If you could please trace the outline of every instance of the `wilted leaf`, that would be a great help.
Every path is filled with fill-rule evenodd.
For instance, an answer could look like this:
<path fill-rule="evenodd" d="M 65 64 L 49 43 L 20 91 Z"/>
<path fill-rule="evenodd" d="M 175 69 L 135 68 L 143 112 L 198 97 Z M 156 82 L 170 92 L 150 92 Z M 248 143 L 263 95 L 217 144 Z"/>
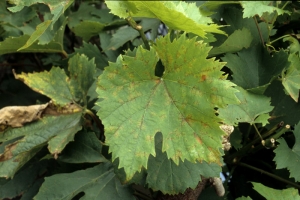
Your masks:
<path fill-rule="evenodd" d="M 110 8 L 112 13 L 120 17 L 125 18 L 130 17 L 137 17 L 158 18 L 170 28 L 175 29 L 183 30 L 187 32 L 191 32 L 196 34 L 202 37 L 205 37 L 206 32 L 210 32 L 222 34 L 226 35 L 224 31 L 219 30 L 220 26 L 213 24 L 211 18 L 201 15 L 199 9 L 195 3 L 189 3 L 178 1 L 120 1 L 107 1 L 106 3 L 109 9 Z M 176 21 L 173 20 L 176 19 Z"/>
<path fill-rule="evenodd" d="M 97 92 L 103 100 L 96 103 L 100 108 L 98 113 L 105 127 L 106 141 L 110 148 L 113 159 L 120 158 L 119 168 L 124 167 L 128 180 L 140 169 L 147 166 L 147 161 L 150 154 L 155 156 L 154 137 L 157 132 L 162 132 L 164 137 L 162 151 L 166 151 L 168 157 L 178 164 L 180 160 L 186 159 L 191 162 L 202 161 L 222 164 L 220 158 L 222 154 L 219 149 L 222 148 L 221 137 L 224 133 L 219 127 L 219 120 L 215 115 L 214 107 L 224 107 L 228 104 L 239 102 L 235 96 L 236 90 L 232 88 L 233 84 L 227 81 L 220 70 L 224 64 L 210 59 L 206 59 L 209 49 L 203 42 L 196 42 L 196 38 L 189 40 L 182 36 L 177 40 L 170 42 L 169 34 L 166 37 L 158 39 L 156 45 L 150 51 L 138 48 L 135 57 L 125 56 L 119 57 L 116 63 L 110 64 L 99 78 Z M 166 69 L 161 77 L 155 77 L 155 68 L 159 58 Z"/>
<path fill-rule="evenodd" d="M 287 92 L 288 92 L 295 102 L 298 102 L 300 85 L 300 57 L 295 54 L 291 54 L 289 57 L 290 65 L 285 73 L 282 73 L 282 83 Z"/>
<path fill-rule="evenodd" d="M 0 124 L 1 124 L 13 127 L 20 127 L 24 125 L 26 123 L 34 121 L 40 119 L 42 113 L 48 105 L 48 103 L 45 104 L 28 106 L 11 106 L 5 107 L 0 110 Z"/>
<path fill-rule="evenodd" d="M 131 193 L 130 189 L 126 186 L 122 186 L 120 182 L 114 173 L 111 163 L 104 163 L 88 169 L 76 171 L 72 173 L 63 173 L 54 175 L 50 177 L 46 177 L 44 182 L 40 189 L 38 194 L 34 198 L 35 200 L 54 199 L 66 200 L 70 200 L 74 197 L 80 192 L 84 192 L 84 196 L 79 199 L 86 200 L 106 199 L 117 200 L 134 200 L 135 198 Z"/>
<path fill-rule="evenodd" d="M 266 97 L 266 96 L 249 92 L 240 87 L 236 87 L 240 92 L 236 94 L 241 103 L 242 104 L 236 105 L 230 105 L 229 104 L 227 108 L 220 108 L 219 111 L 219 117 L 225 121 L 222 121 L 226 124 L 231 125 L 236 125 L 240 122 L 247 122 L 251 124 L 258 123 L 262 123 L 263 126 L 268 123 L 268 118 L 271 117 L 267 114 L 273 109 L 273 106 L 270 106 L 270 102 L 271 98 Z M 263 115 L 266 114 L 267 118 L 259 118 L 259 116 Z"/>
<path fill-rule="evenodd" d="M 163 139 L 160 133 L 156 135 L 156 157 L 150 155 L 148 163 L 147 177 L 146 181 L 150 188 L 155 191 L 159 191 L 159 190 L 165 194 L 171 194 L 184 193 L 185 190 L 190 187 L 190 188 L 194 189 L 201 180 L 201 175 L 205 177 L 214 177 L 218 176 L 222 170 L 220 166 L 216 164 L 209 164 L 205 162 L 201 163 L 198 162 L 194 163 L 185 160 L 184 162 L 180 161 L 178 165 L 168 158 L 166 152 L 162 153 L 162 145 Z"/>
<path fill-rule="evenodd" d="M 260 183 L 251 182 L 253 185 L 255 190 L 264 197 L 269 200 L 277 200 L 281 199 L 283 200 L 287 199 L 292 200 L 300 200 L 300 197 L 298 193 L 298 190 L 294 188 L 291 188 L 279 190 L 271 188 L 265 186 Z"/>
<path fill-rule="evenodd" d="M 277 166 L 276 168 L 278 169 L 287 168 L 290 172 L 290 177 L 296 178 L 294 179 L 299 182 L 300 181 L 299 166 L 298 162 L 300 159 L 300 123 L 298 123 L 295 127 L 294 133 L 295 139 L 296 140 L 294 145 L 292 149 L 289 148 L 285 140 L 281 138 L 276 141 L 280 143 L 280 144 L 274 151 L 276 154 L 274 161 L 275 161 Z"/>

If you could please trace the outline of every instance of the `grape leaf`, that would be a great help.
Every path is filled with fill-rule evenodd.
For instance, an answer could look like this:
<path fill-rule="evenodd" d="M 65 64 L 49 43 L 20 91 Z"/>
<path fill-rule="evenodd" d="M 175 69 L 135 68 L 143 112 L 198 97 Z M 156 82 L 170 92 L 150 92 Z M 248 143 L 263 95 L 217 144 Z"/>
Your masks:
<path fill-rule="evenodd" d="M 300 123 L 299 123 L 295 126 L 294 133 L 295 139 L 295 143 L 292 149 L 289 148 L 285 140 L 281 138 L 276 141 L 280 143 L 280 145 L 273 151 L 277 154 L 276 155 L 274 159 L 277 165 L 277 169 L 287 168 L 290 172 L 290 177 L 296 178 L 294 179 L 299 182 L 300 181 L 299 166 L 297 162 L 300 158 Z"/>
<path fill-rule="evenodd" d="M 98 22 L 85 20 L 73 28 L 72 29 L 72 30 L 77 36 L 82 37 L 84 41 L 88 41 L 91 37 L 96 35 L 100 33 L 105 27 L 105 24 Z"/>
<path fill-rule="evenodd" d="M 50 11 L 53 16 L 52 19 L 43 22 L 39 25 L 38 25 L 36 29 L 32 34 L 24 45 L 17 50 L 22 50 L 27 48 L 31 46 L 35 41 L 40 40 L 39 43 L 42 44 L 46 44 L 49 42 L 41 40 L 41 36 L 46 32 L 47 29 L 52 30 L 55 23 L 64 12 L 73 2 L 73 0 L 63 0 L 65 1 L 57 0 L 30 0 L 26 1 L 20 0 L 9 0 L 9 3 L 16 5 L 12 7 L 7 8 L 13 12 L 17 12 L 21 10 L 26 6 L 30 6 L 37 3 L 42 3 L 46 5 L 50 8 Z"/>
<path fill-rule="evenodd" d="M 196 43 L 196 37 L 190 40 L 184 35 L 170 43 L 170 34 L 157 40 L 157 44 L 149 51 L 139 47 L 136 53 L 136 57 L 126 56 L 119 56 L 116 63 L 111 63 L 99 78 L 97 92 L 102 100 L 95 104 L 101 108 L 97 114 L 101 119 L 105 127 L 106 140 L 114 161 L 118 156 L 120 160 L 119 168 L 124 167 L 128 181 L 136 171 L 140 171 L 142 166 L 146 167 L 149 154 L 155 155 L 154 137 L 157 132 L 162 132 L 164 137 L 162 151 L 177 164 L 182 160 L 186 159 L 191 162 L 203 161 L 221 164 L 220 156 L 222 155 L 220 151 L 221 145 L 220 137 L 224 134 L 219 127 L 219 121 L 214 112 L 215 107 L 224 107 L 228 104 L 239 103 L 235 95 L 236 90 L 232 88 L 233 84 L 225 79 L 220 70 L 225 64 L 206 58 L 210 48 L 200 41 Z M 165 68 L 164 74 L 160 77 L 155 76 L 155 68 L 160 58 Z"/>
<path fill-rule="evenodd" d="M 210 166 L 207 162 L 199 163 L 200 162 L 192 163 L 185 160 L 184 162 L 180 161 L 178 166 L 168 158 L 165 152 L 162 152 L 162 137 L 161 133 L 156 135 L 156 157 L 150 155 L 148 163 L 147 178 L 146 182 L 148 183 L 149 187 L 155 191 L 159 191 L 159 190 L 165 194 L 172 194 L 183 193 L 188 188 L 195 188 L 201 180 L 201 175 L 205 177 L 218 177 L 222 170 L 220 166 L 216 164 L 211 164 Z"/>
<path fill-rule="evenodd" d="M 233 71 L 233 82 L 245 89 L 251 89 L 266 85 L 270 83 L 274 76 L 278 76 L 281 72 L 288 64 L 288 55 L 283 51 L 278 52 L 272 56 L 264 49 L 263 49 L 261 45 L 258 45 L 245 49 L 237 53 L 237 55 L 233 54 L 227 54 L 221 59 L 227 62 L 227 66 Z"/>
<path fill-rule="evenodd" d="M 213 24 L 211 18 L 201 15 L 199 9 L 195 3 L 189 3 L 178 1 L 162 1 L 164 2 L 156 1 L 107 1 L 106 3 L 109 9 L 110 8 L 112 13 L 122 18 L 126 18 L 130 16 L 135 17 L 158 18 L 170 28 L 175 29 L 183 30 L 187 32 L 191 32 L 205 38 L 206 32 L 210 32 L 222 34 L 227 34 L 218 28 L 222 27 L 215 24 Z M 174 19 L 177 19 L 175 23 Z"/>
<path fill-rule="evenodd" d="M 0 160 L 3 162 L 0 162 L 0 177 L 12 177 L 17 170 L 22 166 L 39 151 L 42 147 L 46 145 L 46 142 L 58 135 L 63 134 L 67 132 L 76 132 L 81 129 L 81 123 L 80 123 L 82 112 L 77 112 L 79 113 L 65 115 L 55 116 L 50 116 L 44 117 L 38 121 L 27 125 L 21 128 L 13 129 L 9 129 L 3 133 L 5 135 L 1 136 L 1 140 L 6 139 L 10 139 L 17 138 L 21 136 L 25 136 L 23 138 L 11 144 L 7 145 L 4 152 L 0 156 Z"/>
<path fill-rule="evenodd" d="M 295 54 L 291 54 L 289 57 L 290 65 L 287 69 L 285 73 L 282 73 L 282 83 L 284 87 L 289 94 L 294 100 L 296 102 L 298 102 L 300 85 L 300 57 Z"/>
<path fill-rule="evenodd" d="M 243 28 L 242 30 L 239 29 L 237 30 L 228 37 L 223 44 L 218 47 L 214 47 L 209 53 L 209 56 L 212 56 L 225 53 L 233 53 L 241 50 L 244 48 L 248 48 L 250 45 L 253 39 L 251 33 L 247 28 Z"/>
<path fill-rule="evenodd" d="M 243 196 L 241 197 L 236 198 L 236 200 L 251 200 L 253 199 L 248 196 L 247 197 Z"/>
<path fill-rule="evenodd" d="M 274 6 L 273 5 L 274 2 L 272 1 L 240 1 L 241 4 L 244 9 L 243 19 L 244 18 L 252 17 L 256 15 L 262 16 L 264 12 L 271 14 L 276 11 L 278 15 L 283 15 L 284 13 L 291 14 L 289 11 L 278 8 Z"/>
<path fill-rule="evenodd" d="M 275 189 L 271 188 L 265 186 L 260 183 L 251 182 L 253 185 L 255 190 L 264 197 L 269 200 L 277 200 L 281 199 L 283 200 L 287 199 L 292 200 L 300 200 L 300 197 L 298 193 L 298 190 L 294 188 L 291 188 L 280 190 Z"/>
<path fill-rule="evenodd" d="M 67 146 L 59 157 L 58 159 L 61 161 L 69 163 L 92 163 L 105 162 L 107 161 L 101 153 L 102 149 L 102 146 L 99 140 L 96 136 L 95 133 L 91 132 L 82 131 L 78 133 L 77 133 L 75 137 L 75 141 L 68 144 Z"/>
<path fill-rule="evenodd" d="M 44 182 L 39 190 L 39 192 L 34 198 L 34 200 L 54 199 L 67 200 L 71 199 L 81 192 L 84 192 L 84 196 L 79 199 L 86 200 L 102 199 L 125 200 L 132 200 L 136 199 L 131 193 L 128 186 L 123 186 L 118 179 L 114 173 L 112 168 L 111 163 L 104 163 L 88 169 L 76 171 L 72 173 L 63 173 L 54 175 L 50 177 L 46 177 Z"/>
<path fill-rule="evenodd" d="M 300 120 L 300 107 L 299 103 L 297 103 L 284 92 L 284 88 L 281 82 L 279 81 L 273 81 L 270 86 L 266 89 L 265 94 L 267 96 L 271 97 L 271 105 L 275 107 L 274 108 L 271 112 L 270 114 L 271 118 L 269 120 L 270 124 L 266 126 L 270 128 L 273 126 L 281 122 L 282 120 L 285 124 L 289 124 L 292 125 L 298 123 Z"/>
<path fill-rule="evenodd" d="M 237 105 L 230 105 L 229 104 L 227 108 L 220 108 L 219 111 L 219 117 L 223 119 L 224 119 L 223 123 L 230 125 L 236 125 L 240 122 L 247 122 L 252 124 L 255 123 L 262 123 L 264 127 L 268 122 L 269 115 L 267 114 L 275 107 L 271 106 L 270 107 L 270 102 L 271 98 L 266 97 L 266 96 L 249 92 L 240 87 L 236 87 L 240 92 L 235 95 L 239 98 L 241 104 Z M 260 118 L 258 117 L 264 115 L 268 116 L 266 117 L 268 118 Z"/>

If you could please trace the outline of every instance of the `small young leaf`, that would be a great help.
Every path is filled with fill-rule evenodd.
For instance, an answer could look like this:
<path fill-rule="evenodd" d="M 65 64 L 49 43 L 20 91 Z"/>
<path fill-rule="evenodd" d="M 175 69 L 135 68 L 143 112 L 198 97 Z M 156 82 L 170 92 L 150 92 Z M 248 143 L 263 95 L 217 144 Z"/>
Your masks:
<path fill-rule="evenodd" d="M 110 163 L 104 163 L 88 169 L 76 171 L 72 173 L 64 173 L 58 174 L 45 178 L 45 181 L 41 187 L 38 194 L 34 198 L 34 200 L 55 199 L 66 200 L 70 200 L 74 197 L 81 192 L 84 192 L 84 196 L 80 199 L 93 200 L 99 199 L 124 200 L 132 200 L 136 199 L 131 193 L 130 189 L 126 186 L 122 185 L 114 173 L 113 169 Z"/>
<path fill-rule="evenodd" d="M 300 85 L 300 60 L 299 56 L 295 54 L 291 54 L 289 57 L 290 65 L 287 69 L 286 73 L 282 73 L 282 83 L 284 87 L 289 94 L 293 99 L 296 102 L 298 102 Z"/>
<path fill-rule="evenodd" d="M 294 133 L 295 139 L 296 140 L 294 145 L 292 149 L 289 148 L 285 140 L 281 138 L 276 141 L 280 143 L 280 145 L 273 151 L 277 154 L 276 155 L 274 159 L 277 165 L 276 169 L 287 168 L 290 172 L 290 177 L 296 178 L 294 179 L 299 182 L 300 181 L 299 166 L 297 162 L 300 158 L 300 121 L 295 127 Z"/>
<path fill-rule="evenodd" d="M 228 104 L 239 103 L 234 93 L 238 91 L 232 88 L 233 84 L 227 80 L 220 70 L 224 64 L 210 59 L 206 59 L 210 48 L 201 42 L 196 42 L 196 37 L 190 40 L 183 36 L 171 42 L 168 34 L 166 37 L 158 39 L 156 45 L 148 51 L 138 47 L 136 57 L 120 56 L 115 63 L 110 64 L 99 78 L 97 91 L 101 100 L 96 103 L 100 108 L 97 114 L 101 119 L 105 127 L 106 141 L 110 148 L 113 160 L 119 157 L 120 161 L 119 168 L 124 167 L 128 181 L 138 171 L 147 166 L 147 161 L 150 154 L 155 155 L 154 142 L 154 137 L 157 132 L 163 132 L 163 151 L 177 164 L 182 160 L 186 159 L 191 162 L 203 161 L 221 164 L 221 137 L 224 133 L 219 127 L 219 120 L 215 115 L 214 107 L 224 107 Z M 155 68 L 159 58 L 166 69 L 161 78 L 155 76 Z"/>
<path fill-rule="evenodd" d="M 260 183 L 251 182 L 253 185 L 255 190 L 259 193 L 264 197 L 269 200 L 287 199 L 292 200 L 300 200 L 300 197 L 297 189 L 291 188 L 280 190 L 275 189 L 271 188 L 265 186 Z"/>

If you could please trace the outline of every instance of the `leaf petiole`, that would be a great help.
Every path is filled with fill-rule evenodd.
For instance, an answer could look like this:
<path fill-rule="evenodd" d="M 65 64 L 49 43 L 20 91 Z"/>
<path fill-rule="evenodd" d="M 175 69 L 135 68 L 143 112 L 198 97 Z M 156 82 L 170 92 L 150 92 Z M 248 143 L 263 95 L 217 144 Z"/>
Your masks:
<path fill-rule="evenodd" d="M 142 26 L 137 24 L 131 17 L 127 17 L 129 18 L 126 18 L 126 20 L 131 27 L 138 31 L 144 43 L 147 50 L 150 50 L 150 47 L 147 39 L 144 33 Z"/>

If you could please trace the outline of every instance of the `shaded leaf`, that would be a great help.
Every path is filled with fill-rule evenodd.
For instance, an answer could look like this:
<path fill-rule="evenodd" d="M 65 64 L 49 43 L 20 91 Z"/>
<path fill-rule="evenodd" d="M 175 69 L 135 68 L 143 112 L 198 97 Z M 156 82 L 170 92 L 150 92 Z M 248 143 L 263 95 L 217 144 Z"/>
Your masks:
<path fill-rule="evenodd" d="M 209 56 L 218 55 L 218 54 L 227 53 L 233 53 L 241 50 L 244 48 L 248 48 L 250 45 L 253 39 L 251 33 L 247 28 L 243 28 L 242 30 L 239 29 L 237 30 L 228 37 L 222 45 L 218 47 L 214 47 L 209 53 Z"/>
<path fill-rule="evenodd" d="M 201 15 L 199 9 L 195 3 L 189 3 L 178 1 L 162 1 L 164 2 L 156 1 L 107 1 L 106 3 L 109 9 L 110 8 L 112 13 L 122 18 L 133 17 L 137 17 L 158 18 L 169 27 L 172 29 L 176 29 L 183 30 L 187 32 L 191 32 L 196 34 L 202 37 L 205 37 L 206 32 L 210 32 L 222 34 L 226 33 L 218 29 L 221 27 L 213 23 L 211 18 Z M 175 24 L 174 19 L 177 19 Z"/>
<path fill-rule="evenodd" d="M 14 129 L 10 129 L 3 133 L 2 139 L 10 139 L 22 136 L 24 136 L 23 138 L 10 145 L 6 146 L 4 153 L 0 155 L 0 160 L 6 162 L 0 162 L 0 177 L 12 177 L 17 170 L 22 166 L 40 150 L 51 138 L 55 138 L 55 136 L 69 132 L 75 132 L 75 133 L 81 129 L 81 117 L 82 113 L 80 111 L 79 113 L 57 116 L 52 116 L 44 117 L 40 120 L 36 122 L 27 125 L 21 128 Z"/>
<path fill-rule="evenodd" d="M 295 54 L 291 54 L 289 57 L 290 65 L 285 73 L 282 73 L 282 83 L 284 87 L 289 94 L 293 99 L 296 102 L 298 102 L 300 85 L 300 57 Z"/>
<path fill-rule="evenodd" d="M 278 169 L 287 168 L 290 172 L 290 177 L 296 178 L 294 179 L 299 182 L 300 181 L 299 166 L 298 162 L 300 159 L 300 123 L 299 123 L 295 126 L 294 133 L 295 139 L 295 143 L 292 149 L 289 148 L 285 140 L 281 138 L 276 141 L 280 143 L 280 144 L 274 151 L 276 154 L 274 161 L 275 161 L 277 166 L 276 168 Z"/>
<path fill-rule="evenodd" d="M 194 189 L 201 180 L 201 175 L 205 177 L 218 177 L 222 170 L 220 166 L 216 164 L 209 164 L 205 162 L 201 163 L 197 162 L 195 164 L 185 160 L 185 162 L 179 161 L 179 165 L 175 164 L 172 160 L 168 159 L 167 154 L 162 152 L 162 147 L 163 139 L 161 133 L 156 134 L 156 155 L 154 158 L 151 154 L 148 161 L 147 180 L 146 180 L 149 187 L 155 191 L 159 191 L 159 190 L 165 194 L 173 194 L 184 193 L 185 190 L 190 187 L 190 188 Z"/>
<path fill-rule="evenodd" d="M 299 103 L 297 103 L 289 96 L 285 94 L 283 86 L 281 82 L 279 81 L 273 81 L 271 85 L 269 86 L 265 92 L 265 95 L 271 97 L 271 105 L 275 107 L 274 108 L 270 113 L 271 118 L 269 119 L 270 125 L 267 125 L 267 127 L 271 127 L 281 122 L 282 120 L 285 124 L 289 124 L 292 125 L 298 123 L 300 120 L 300 107 Z"/>
<path fill-rule="evenodd" d="M 271 98 L 264 96 L 265 95 L 256 94 L 249 92 L 240 87 L 236 87 L 240 92 L 236 94 L 241 103 L 242 104 L 236 105 L 230 105 L 229 104 L 227 108 L 220 108 L 219 111 L 219 117 L 225 121 L 222 121 L 226 124 L 231 125 L 236 125 L 240 122 L 247 122 L 251 124 L 257 123 L 261 123 L 264 127 L 268 122 L 269 115 L 267 114 L 275 107 L 271 106 L 270 107 L 270 102 Z M 259 116 L 264 116 L 265 113 L 267 117 L 263 117 L 259 118 Z"/>
<path fill-rule="evenodd" d="M 296 200 L 300 200 L 300 197 L 298 193 L 298 190 L 294 188 L 291 188 L 280 190 L 275 189 L 271 188 L 265 186 L 260 183 L 250 182 L 252 183 L 254 187 L 253 187 L 256 191 L 267 199 L 270 200 L 276 200 L 280 199 L 285 200 L 283 199 Z"/>
<path fill-rule="evenodd" d="M 83 21 L 78 25 L 73 28 L 72 29 L 72 30 L 77 36 L 82 37 L 84 41 L 88 41 L 91 37 L 96 35 L 100 33 L 105 27 L 105 24 L 99 22 L 91 21 Z"/>
<path fill-rule="evenodd" d="M 267 12 L 267 13 L 271 14 L 276 11 L 278 15 L 283 15 L 284 13 L 291 14 L 289 11 L 278 8 L 274 6 L 273 5 L 274 2 L 272 1 L 240 1 L 242 6 L 244 9 L 244 11 L 243 18 L 252 17 L 256 15 L 262 16 L 263 14 L 263 13 Z"/>
<path fill-rule="evenodd" d="M 196 42 L 196 37 L 188 41 L 184 35 L 171 43 L 168 34 L 166 37 L 158 39 L 156 45 L 148 51 L 138 47 L 136 57 L 120 56 L 115 63 L 110 64 L 99 78 L 97 92 L 103 100 L 96 103 L 100 108 L 98 114 L 106 129 L 106 141 L 110 148 L 113 160 L 119 157 L 120 161 L 119 168 L 124 167 L 128 181 L 138 171 L 147 166 L 147 159 L 150 154 L 155 155 L 154 138 L 156 132 L 162 132 L 164 140 L 162 150 L 177 164 L 182 160 L 186 159 L 191 162 L 203 161 L 221 164 L 221 137 L 224 133 L 219 127 L 219 119 L 215 116 L 214 107 L 224 107 L 228 104 L 233 104 L 239 102 L 235 96 L 236 90 L 232 88 L 233 84 L 225 79 L 220 70 L 224 64 L 210 59 L 206 59 L 209 49 L 202 41 Z M 161 78 L 155 76 L 155 68 L 159 58 L 166 69 Z"/>
<path fill-rule="evenodd" d="M 114 173 L 112 167 L 110 163 L 104 163 L 88 169 L 76 171 L 72 173 L 63 173 L 54 175 L 50 177 L 46 177 L 44 182 L 40 189 L 38 194 L 34 198 L 35 200 L 54 199 L 66 200 L 71 199 L 81 192 L 84 192 L 84 196 L 79 199 L 83 200 L 88 199 L 88 200 L 99 199 L 129 200 L 134 200 L 135 198 L 127 186 L 122 186 L 120 182 Z"/>
<path fill-rule="evenodd" d="M 247 49 L 245 49 L 237 53 L 237 55 L 233 54 L 227 54 L 221 59 L 227 62 L 226 66 L 230 68 L 233 72 L 233 79 L 232 81 L 241 87 L 245 89 L 250 89 L 265 85 L 270 83 L 274 76 L 278 76 L 288 63 L 288 56 L 285 52 L 281 51 L 278 53 L 276 53 L 272 56 L 263 48 L 260 45 L 256 45 Z"/>
<path fill-rule="evenodd" d="M 95 135 L 96 134 L 92 132 L 88 132 L 82 131 L 78 133 L 77 133 L 75 137 L 75 141 L 68 144 L 67 146 L 59 157 L 59 160 L 64 162 L 71 163 L 92 163 L 105 162 L 107 161 L 103 155 L 101 154 L 102 150 L 102 145 L 100 141 Z"/>

